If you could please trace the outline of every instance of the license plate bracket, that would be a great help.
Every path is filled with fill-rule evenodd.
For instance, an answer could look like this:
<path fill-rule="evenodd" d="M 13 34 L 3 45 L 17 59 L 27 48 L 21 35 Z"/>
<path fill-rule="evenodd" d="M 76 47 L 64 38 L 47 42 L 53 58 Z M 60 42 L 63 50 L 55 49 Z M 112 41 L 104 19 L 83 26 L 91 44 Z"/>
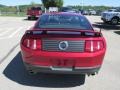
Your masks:
<path fill-rule="evenodd" d="M 51 70 L 56 71 L 71 71 L 74 70 L 70 67 L 55 67 L 51 66 Z"/>

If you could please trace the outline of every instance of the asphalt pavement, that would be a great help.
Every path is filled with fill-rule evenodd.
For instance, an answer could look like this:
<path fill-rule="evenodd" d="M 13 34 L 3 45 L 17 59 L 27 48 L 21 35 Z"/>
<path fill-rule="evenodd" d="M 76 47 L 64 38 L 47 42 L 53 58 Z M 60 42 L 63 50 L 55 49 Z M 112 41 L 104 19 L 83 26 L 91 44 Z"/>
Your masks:
<path fill-rule="evenodd" d="M 24 66 L 23 65 L 21 56 L 19 43 L 22 36 L 25 32 L 27 30 L 34 25 L 35 21 L 29 21 L 25 19 L 27 17 L 0 17 L 0 90 L 120 90 L 120 42 L 120 35 L 115 33 L 115 31 L 120 31 L 120 25 L 114 26 L 106 24 L 103 24 L 99 16 L 87 16 L 87 17 L 94 26 L 96 30 L 100 30 L 101 27 L 103 34 L 106 39 L 107 43 L 107 52 L 104 59 L 103 65 L 98 75 L 87 77 L 89 76 L 79 75 L 64 75 L 46 74 L 40 73 L 34 76 L 29 76 L 25 70 Z"/>

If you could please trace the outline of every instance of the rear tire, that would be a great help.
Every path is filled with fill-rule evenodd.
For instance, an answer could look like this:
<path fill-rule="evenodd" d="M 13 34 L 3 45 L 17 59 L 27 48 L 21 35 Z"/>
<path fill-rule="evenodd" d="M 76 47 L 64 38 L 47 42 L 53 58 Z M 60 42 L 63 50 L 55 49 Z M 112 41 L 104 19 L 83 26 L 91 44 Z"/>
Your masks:
<path fill-rule="evenodd" d="M 31 20 L 31 17 L 28 17 L 28 20 Z"/>
<path fill-rule="evenodd" d="M 36 20 L 36 17 L 32 16 L 34 17 L 31 17 L 31 20 Z"/>
<path fill-rule="evenodd" d="M 108 24 L 110 22 L 106 21 L 103 21 L 104 24 Z"/>
<path fill-rule="evenodd" d="M 119 21 L 119 18 L 113 18 L 111 21 L 112 26 L 113 25 L 117 25 Z"/>

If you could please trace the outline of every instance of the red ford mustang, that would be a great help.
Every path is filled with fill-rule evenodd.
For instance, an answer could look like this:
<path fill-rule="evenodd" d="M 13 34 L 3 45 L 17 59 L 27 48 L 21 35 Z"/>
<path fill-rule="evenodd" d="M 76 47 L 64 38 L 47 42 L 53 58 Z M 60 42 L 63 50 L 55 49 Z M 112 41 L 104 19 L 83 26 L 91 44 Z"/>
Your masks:
<path fill-rule="evenodd" d="M 89 22 L 84 16 L 76 14 L 68 13 L 48 13 L 41 15 L 41 16 L 37 22 L 32 29 L 27 31 L 24 35 L 21 40 L 21 50 L 23 61 L 27 70 L 31 73 L 35 74 L 35 73 L 39 72 L 50 73 L 69 74 L 83 74 L 94 75 L 98 72 L 101 67 L 105 53 L 106 49 L 106 43 L 104 37 L 103 37 L 101 32 L 98 32 L 94 30 L 92 26 Z"/>

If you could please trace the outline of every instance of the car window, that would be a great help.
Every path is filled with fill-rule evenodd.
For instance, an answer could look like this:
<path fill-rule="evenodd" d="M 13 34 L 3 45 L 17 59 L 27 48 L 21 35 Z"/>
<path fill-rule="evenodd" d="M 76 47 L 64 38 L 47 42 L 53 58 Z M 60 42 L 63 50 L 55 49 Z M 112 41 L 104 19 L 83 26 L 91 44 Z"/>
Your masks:
<path fill-rule="evenodd" d="M 72 8 L 68 7 L 63 7 L 59 10 L 62 12 L 66 12 L 72 10 Z"/>
<path fill-rule="evenodd" d="M 35 10 L 41 10 L 41 7 L 33 7 L 30 9 Z"/>
<path fill-rule="evenodd" d="M 114 11 L 119 12 L 120 12 L 120 8 L 119 8 Z"/>
<path fill-rule="evenodd" d="M 76 29 L 89 30 L 90 29 L 91 31 L 92 28 L 90 24 L 86 18 L 82 16 L 74 15 L 43 15 L 43 17 L 42 15 L 39 21 L 39 22 L 36 27 L 39 28 L 72 28 Z"/>

